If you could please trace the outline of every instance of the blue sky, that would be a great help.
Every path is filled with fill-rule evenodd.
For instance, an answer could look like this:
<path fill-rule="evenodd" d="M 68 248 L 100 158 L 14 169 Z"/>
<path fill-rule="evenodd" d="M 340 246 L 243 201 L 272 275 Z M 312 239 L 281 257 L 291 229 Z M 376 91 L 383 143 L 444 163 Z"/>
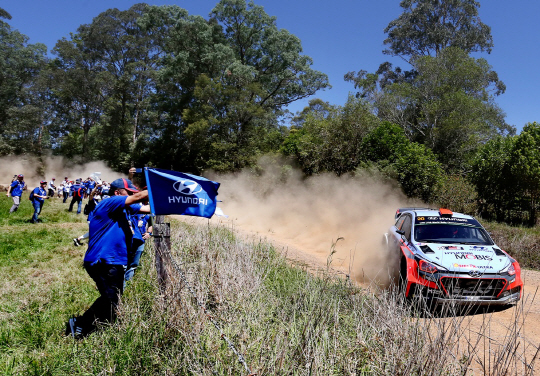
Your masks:
<path fill-rule="evenodd" d="M 353 85 L 343 80 L 344 73 L 363 69 L 373 73 L 383 61 L 390 61 L 397 65 L 403 65 L 399 59 L 392 59 L 382 54 L 385 27 L 402 12 L 398 0 L 255 0 L 256 4 L 264 7 L 267 14 L 277 17 L 277 25 L 300 38 L 306 55 L 314 60 L 313 68 L 326 73 L 333 89 L 319 92 L 314 96 L 336 105 L 343 105 L 349 93 L 354 91 Z M 540 121 L 540 105 L 538 95 L 538 88 L 540 81 L 540 70 L 538 66 L 540 55 L 540 33 L 537 25 L 540 12 L 540 0 L 517 0 L 513 1 L 491 0 L 480 0 L 480 19 L 492 28 L 494 47 L 492 53 L 477 55 L 487 59 L 507 87 L 506 93 L 496 98 L 496 102 L 507 114 L 507 123 L 517 126 L 518 132 L 527 122 Z M 8 21 L 13 28 L 30 37 L 30 43 L 43 43 L 51 50 L 58 39 L 69 36 L 69 32 L 75 32 L 79 25 L 90 22 L 101 12 L 113 7 L 123 10 L 138 2 L 127 0 L 0 0 L 0 6 L 12 15 L 12 20 Z M 187 10 L 191 14 L 200 15 L 206 18 L 218 0 L 148 0 L 147 4 L 156 5 L 175 4 Z M 295 112 L 307 105 L 308 99 L 290 104 L 289 109 Z"/>

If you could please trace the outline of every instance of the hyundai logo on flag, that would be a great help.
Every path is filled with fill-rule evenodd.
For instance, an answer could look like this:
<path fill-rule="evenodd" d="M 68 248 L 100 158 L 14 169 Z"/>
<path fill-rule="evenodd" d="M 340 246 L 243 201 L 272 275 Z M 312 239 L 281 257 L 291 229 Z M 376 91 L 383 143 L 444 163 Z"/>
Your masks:
<path fill-rule="evenodd" d="M 177 192 L 188 195 L 195 195 L 200 192 L 202 191 L 202 187 L 196 182 L 191 180 L 179 180 L 179 181 L 174 182 L 173 187 Z"/>

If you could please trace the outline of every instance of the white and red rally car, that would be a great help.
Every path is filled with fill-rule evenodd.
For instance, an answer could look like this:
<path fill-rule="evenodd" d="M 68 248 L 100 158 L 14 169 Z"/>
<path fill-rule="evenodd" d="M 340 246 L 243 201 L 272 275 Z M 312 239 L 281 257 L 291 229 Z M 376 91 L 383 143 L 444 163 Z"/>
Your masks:
<path fill-rule="evenodd" d="M 396 214 L 396 222 L 385 235 L 386 244 L 390 252 L 400 257 L 399 270 L 402 290 L 406 298 L 422 297 L 436 304 L 451 302 L 458 304 L 493 305 L 502 305 L 515 304 L 521 297 L 523 285 L 519 263 L 497 246 L 486 231 L 474 217 L 444 209 L 408 208 L 399 208 Z"/>

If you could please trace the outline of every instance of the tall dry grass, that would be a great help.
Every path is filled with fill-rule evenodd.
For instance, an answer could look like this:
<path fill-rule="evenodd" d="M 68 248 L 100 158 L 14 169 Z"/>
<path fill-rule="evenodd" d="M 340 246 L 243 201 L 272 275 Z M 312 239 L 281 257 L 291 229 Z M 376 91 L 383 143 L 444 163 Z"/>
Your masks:
<path fill-rule="evenodd" d="M 170 281 L 167 292 L 159 304 L 167 329 L 187 344 L 173 369 L 202 374 L 247 374 L 245 369 L 200 308 L 201 303 L 244 357 L 250 370 L 257 374 L 334 375 L 464 375 L 473 371 L 484 375 L 532 374 L 535 358 L 532 344 L 524 345 L 522 323 L 526 313 L 519 304 L 514 310 L 514 321 L 509 323 L 505 339 L 490 338 L 493 316 L 489 310 L 475 313 L 484 319 L 477 332 L 470 329 L 471 309 L 446 306 L 434 316 L 429 312 L 415 310 L 416 305 L 406 304 L 396 290 L 361 289 L 333 273 L 319 270 L 315 276 L 302 265 L 293 266 L 262 239 L 240 239 L 229 228 L 180 223 L 172 236 L 172 257 L 186 277 L 187 285 L 174 268 L 170 268 Z M 125 313 L 129 316 L 137 312 Z"/>

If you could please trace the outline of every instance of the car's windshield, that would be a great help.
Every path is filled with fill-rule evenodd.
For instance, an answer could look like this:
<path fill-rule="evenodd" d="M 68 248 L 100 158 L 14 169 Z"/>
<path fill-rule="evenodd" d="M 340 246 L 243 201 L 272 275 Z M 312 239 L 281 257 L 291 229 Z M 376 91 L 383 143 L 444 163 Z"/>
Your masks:
<path fill-rule="evenodd" d="M 456 224 L 416 224 L 414 230 L 414 239 L 418 242 L 432 243 L 455 244 L 488 245 L 494 245 L 487 233 L 483 228 Z"/>

